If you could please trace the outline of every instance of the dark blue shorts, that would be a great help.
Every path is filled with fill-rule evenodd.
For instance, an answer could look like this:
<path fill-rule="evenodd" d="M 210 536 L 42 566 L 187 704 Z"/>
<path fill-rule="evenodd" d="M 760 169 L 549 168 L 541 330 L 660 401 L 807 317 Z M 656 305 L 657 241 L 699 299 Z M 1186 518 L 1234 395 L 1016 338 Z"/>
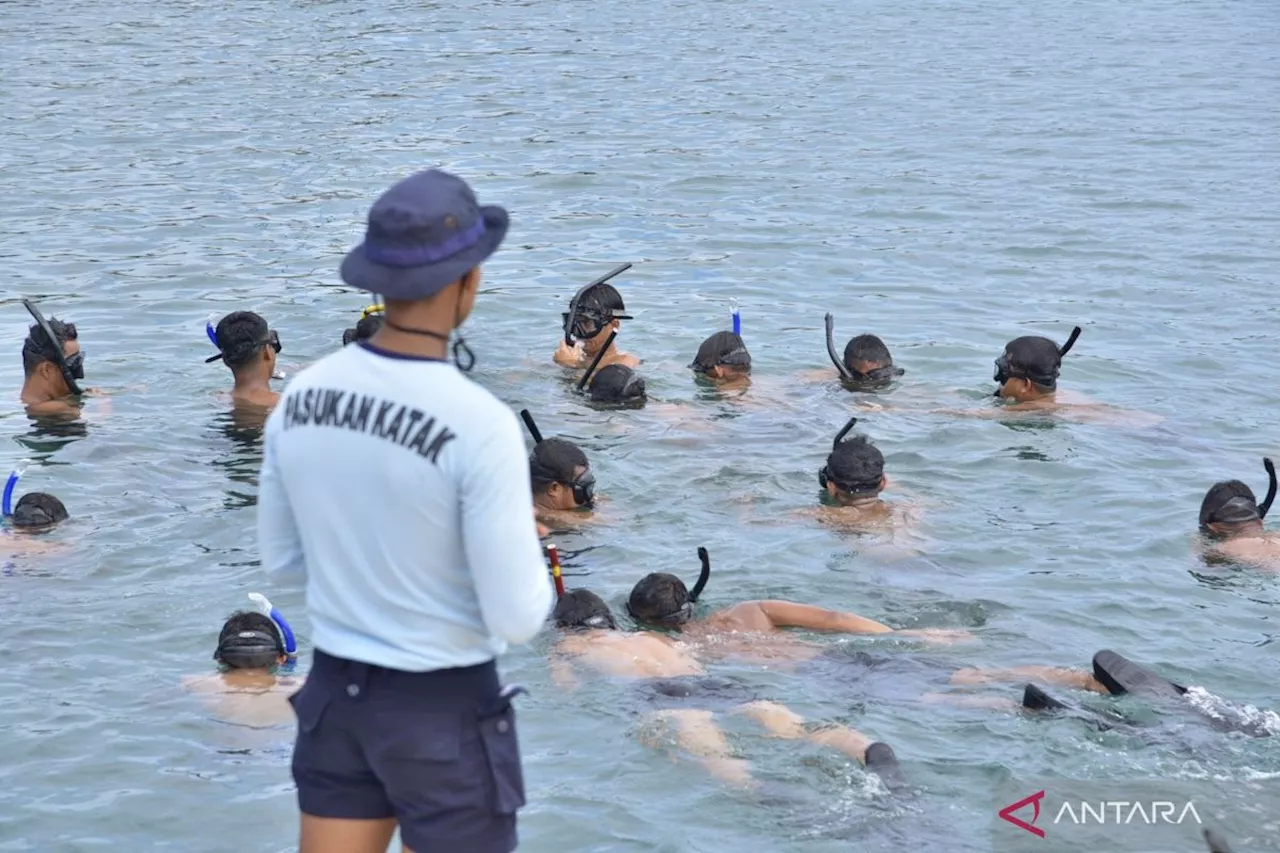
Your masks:
<path fill-rule="evenodd" d="M 470 853 L 508 853 L 517 847 L 516 812 L 526 803 L 513 706 L 501 689 L 494 662 L 471 667 L 420 673 L 403 672 L 337 658 L 317 650 L 306 684 L 290 698 L 299 722 L 292 764 L 301 812 L 311 816 L 342 819 L 398 819 L 402 843 L 416 852 L 463 851 Z"/>

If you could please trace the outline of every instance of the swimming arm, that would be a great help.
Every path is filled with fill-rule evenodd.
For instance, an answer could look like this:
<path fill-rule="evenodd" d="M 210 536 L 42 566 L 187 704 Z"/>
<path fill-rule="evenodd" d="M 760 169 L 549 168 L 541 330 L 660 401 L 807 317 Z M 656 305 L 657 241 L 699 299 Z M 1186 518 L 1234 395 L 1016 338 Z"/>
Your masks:
<path fill-rule="evenodd" d="M 492 419 L 487 434 L 468 450 L 460 486 L 463 544 L 483 618 L 491 634 L 511 644 L 527 643 L 542 627 L 554 603 L 550 577 L 539 540 L 533 510 L 529 465 L 518 420 L 513 412 L 505 408 L 499 417 Z"/>
<path fill-rule="evenodd" d="M 292 576 L 305 577 L 306 569 L 302 544 L 289 498 L 276 464 L 274 448 L 275 437 L 279 434 L 282 409 L 277 409 L 268 419 L 265 431 L 263 460 L 260 478 L 257 515 L 259 549 L 262 565 L 268 577 L 277 578 Z"/>
<path fill-rule="evenodd" d="M 893 629 L 881 623 L 849 613 L 828 610 L 814 606 L 774 600 L 756 602 L 775 628 L 792 627 L 820 631 L 847 633 L 890 633 Z"/>

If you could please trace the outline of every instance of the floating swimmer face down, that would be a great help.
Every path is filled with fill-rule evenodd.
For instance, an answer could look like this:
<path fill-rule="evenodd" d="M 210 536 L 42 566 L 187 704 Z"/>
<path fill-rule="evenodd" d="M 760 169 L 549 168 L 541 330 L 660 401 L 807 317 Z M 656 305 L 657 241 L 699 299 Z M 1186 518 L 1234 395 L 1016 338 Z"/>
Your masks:
<path fill-rule="evenodd" d="M 857 418 L 851 418 L 837 435 L 826 463 L 818 474 L 819 485 L 833 498 L 840 502 L 860 501 L 876 497 L 888 485 L 884 473 L 884 455 L 868 441 L 866 436 L 859 435 L 849 440 L 844 439 L 857 423 Z"/>
<path fill-rule="evenodd" d="M 647 398 L 645 382 L 632 368 L 619 364 L 611 364 L 597 371 L 591 378 L 588 388 L 588 393 L 591 401 L 597 403 L 630 407 L 638 407 L 643 406 Z"/>
<path fill-rule="evenodd" d="M 1214 538 L 1225 538 L 1260 533 L 1263 528 L 1263 522 L 1276 497 L 1277 483 L 1275 468 L 1270 459 L 1264 459 L 1264 466 L 1269 477 L 1268 494 L 1260 506 L 1254 493 L 1248 485 L 1238 480 L 1223 481 L 1214 484 L 1203 499 L 1199 514 L 1199 524 L 1202 532 Z"/>
<path fill-rule="evenodd" d="M 617 629 L 616 622 L 608 605 L 596 593 L 583 589 L 575 589 L 567 592 L 557 600 L 552 616 L 556 626 L 563 629 Z"/>
<path fill-rule="evenodd" d="M 14 507 L 10 521 L 14 528 L 28 532 L 36 532 L 49 529 L 70 516 L 61 501 L 53 495 L 40 492 L 32 492 L 22 496 Z"/>
<path fill-rule="evenodd" d="M 223 625 L 213 657 L 215 661 L 231 669 L 268 669 L 284 663 L 288 657 L 286 652 L 284 640 L 276 623 L 267 615 L 251 611 L 242 611 L 232 615 Z"/>

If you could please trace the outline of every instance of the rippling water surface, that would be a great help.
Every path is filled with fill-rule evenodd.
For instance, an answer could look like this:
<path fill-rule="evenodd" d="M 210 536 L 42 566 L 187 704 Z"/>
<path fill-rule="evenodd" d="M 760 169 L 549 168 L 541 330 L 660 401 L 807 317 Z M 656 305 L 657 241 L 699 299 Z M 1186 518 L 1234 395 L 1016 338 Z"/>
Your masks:
<path fill-rule="evenodd" d="M 336 279 L 339 254 L 358 239 L 366 206 L 388 183 L 419 168 L 443 164 L 513 211 L 513 227 L 468 328 L 482 383 L 588 449 L 610 503 L 596 526 L 560 539 L 581 579 L 616 602 L 648 570 L 695 571 L 698 544 L 714 555 L 709 605 L 768 595 L 844 608 L 900 626 L 968 627 L 982 643 L 925 652 L 902 645 L 855 644 L 949 665 L 1080 664 L 1108 646 L 1224 697 L 1276 707 L 1276 577 L 1202 566 L 1190 548 L 1199 499 L 1213 480 L 1239 476 L 1262 488 L 1261 455 L 1277 453 L 1277 278 L 1280 7 L 1263 1 L 1151 0 L 1064 3 L 698 0 L 409 3 L 404 2 L 1 2 L 0 256 L 5 262 L 0 465 L 34 459 L 22 487 L 61 495 L 74 516 L 53 538 L 63 551 L 17 559 L 0 578 L 0 850 L 291 850 L 296 833 L 287 730 L 253 733 L 218 722 L 177 686 L 182 675 L 206 672 L 220 620 L 264 584 L 252 545 L 259 439 L 227 418 L 224 368 L 206 365 L 205 317 L 248 307 L 281 329 L 287 372 L 333 351 L 364 300 Z M 620 687 L 595 683 L 566 698 L 545 674 L 546 636 L 503 663 L 508 677 L 532 688 L 521 708 L 530 802 L 522 820 L 523 851 L 673 851 L 988 850 L 996 784 L 1012 775 L 1268 779 L 1280 774 L 1280 740 L 1218 735 L 1191 717 L 1165 716 L 1145 739 L 1097 733 L 1077 723 L 921 705 L 928 677 L 851 680 L 750 675 L 809 719 L 844 721 L 894 745 L 920 795 L 891 801 L 846 761 L 726 722 L 736 747 L 783 798 L 763 805 L 638 742 L 638 708 Z M 577 286 L 625 259 L 637 265 L 618 282 L 635 320 L 624 331 L 658 400 L 643 412 L 592 412 L 548 369 L 560 310 Z M 1020 333 L 1064 339 L 1074 323 L 1086 330 L 1064 366 L 1063 388 L 1163 419 L 1148 426 L 999 421 L 936 412 L 987 407 L 993 358 Z M 854 410 L 885 454 L 896 500 L 916 503 L 920 526 L 908 537 L 847 536 L 796 513 L 817 503 L 815 475 L 834 432 Z M 78 324 L 94 387 L 85 428 L 41 429 L 17 408 L 24 295 Z M 820 329 L 829 309 L 841 336 L 876 331 L 908 372 L 876 411 L 831 385 L 796 378 L 826 364 Z M 739 301 L 758 379 L 747 400 L 724 399 L 695 387 L 683 365 Z M 269 589 L 307 638 L 300 591 Z M 1274 849 L 1276 832 L 1255 828 L 1251 849 Z"/>

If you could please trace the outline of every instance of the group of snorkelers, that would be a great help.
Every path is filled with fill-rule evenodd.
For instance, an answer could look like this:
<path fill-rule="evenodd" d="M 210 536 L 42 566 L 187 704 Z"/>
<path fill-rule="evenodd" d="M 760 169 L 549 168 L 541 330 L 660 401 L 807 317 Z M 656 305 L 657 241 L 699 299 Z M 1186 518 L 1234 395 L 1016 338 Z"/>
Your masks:
<path fill-rule="evenodd" d="M 814 729 L 779 703 L 743 696 L 737 687 L 709 677 L 696 650 L 721 657 L 735 653 L 795 665 L 822 654 L 822 647 L 787 636 L 783 629 L 954 639 L 965 632 L 901 631 L 863 617 L 787 601 L 748 601 L 696 620 L 694 607 L 707 581 L 709 560 L 703 551 L 703 571 L 692 591 L 672 574 L 652 573 L 636 584 L 627 601 L 627 612 L 643 630 L 623 632 L 604 599 L 585 589 L 565 591 L 556 565 L 557 601 L 552 620 L 563 632 L 552 671 L 563 684 L 574 678 L 560 664 L 576 662 L 606 674 L 641 679 L 654 693 L 674 701 L 718 696 L 761 723 L 775 736 L 803 738 L 844 751 L 893 784 L 902 781 L 892 749 L 844 726 Z M 553 357 L 556 364 L 583 372 L 576 385 L 596 404 L 628 407 L 645 405 L 647 394 L 639 359 L 616 346 L 623 321 L 631 320 L 619 291 L 608 281 L 631 265 L 625 264 L 579 290 L 562 316 L 562 338 Z M 1276 495 L 1276 475 L 1270 460 L 1264 460 L 1271 484 L 1261 504 L 1249 486 L 1235 479 L 1213 484 L 1200 508 L 1200 529 L 1221 558 L 1280 569 L 1280 544 L 1262 525 Z M 286 622 L 267 602 L 265 608 L 234 613 L 221 630 L 215 655 L 224 688 L 256 692 L 295 658 L 296 644 Z M 23 345 L 24 381 L 22 400 L 35 416 L 74 404 L 84 375 L 84 358 L 75 324 L 44 318 L 35 305 L 23 300 L 35 320 Z M 232 397 L 236 404 L 269 410 L 280 398 L 270 385 L 282 347 L 279 334 L 257 313 L 237 310 L 206 329 L 217 352 L 205 361 L 223 361 L 233 375 Z M 585 452 L 567 439 L 543 438 L 528 411 L 521 413 L 535 442 L 529 460 L 536 514 L 589 510 L 595 501 L 595 477 Z M 1062 361 L 1081 335 L 1078 326 L 1062 347 L 1045 337 L 1023 336 L 1009 342 L 995 364 L 996 396 L 1023 410 L 1053 404 Z M 874 510 L 887 483 L 883 456 L 865 435 L 846 438 L 857 420 L 852 418 L 837 435 L 817 478 L 826 496 L 835 506 L 860 511 Z M 834 318 L 826 316 L 826 348 L 842 386 L 855 391 L 883 390 L 903 374 L 883 340 L 872 334 L 857 335 L 838 353 L 833 340 Z M 1123 658 L 1096 656 L 1093 676 L 1038 667 L 1004 672 L 1004 676 L 1037 675 L 1050 683 L 1110 693 L 1154 691 L 1163 695 L 1186 691 Z M 721 778 L 740 782 L 750 778 L 746 765 L 734 759 L 705 707 L 675 707 L 662 713 L 677 726 L 679 740 Z M 698 348 L 690 367 L 700 380 L 727 387 L 744 385 L 753 364 L 735 312 L 733 329 L 713 333 Z M 48 493 L 30 493 L 11 504 L 20 469 L 10 476 L 2 498 L 6 523 L 15 530 L 40 532 L 68 518 L 64 505 Z M 385 323 L 381 307 L 373 304 L 342 334 L 342 345 L 372 338 Z M 1038 711 L 1068 708 L 1035 684 L 1025 685 L 1021 707 Z M 957 673 L 956 684 L 1001 677 L 974 670 Z M 674 642 L 666 631 L 679 632 L 684 642 Z M 753 638 L 735 645 L 734 635 Z M 716 643 L 690 642 L 712 636 Z"/>

